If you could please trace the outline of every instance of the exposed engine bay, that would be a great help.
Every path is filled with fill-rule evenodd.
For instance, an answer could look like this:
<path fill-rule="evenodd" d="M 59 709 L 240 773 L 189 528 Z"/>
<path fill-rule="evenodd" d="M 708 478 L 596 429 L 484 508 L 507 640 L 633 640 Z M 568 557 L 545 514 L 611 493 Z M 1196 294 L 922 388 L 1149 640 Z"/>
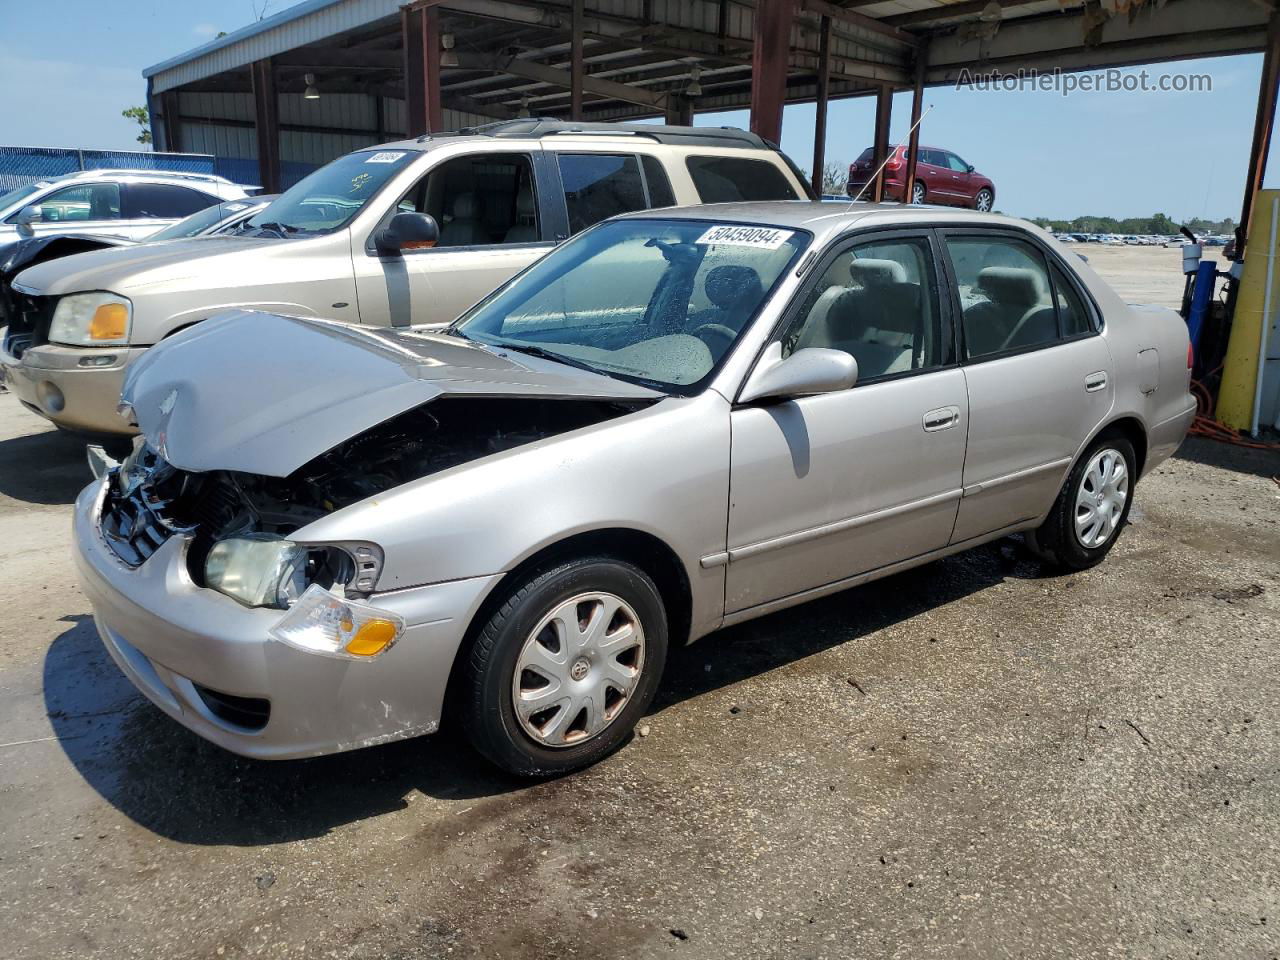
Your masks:
<path fill-rule="evenodd" d="M 102 511 L 102 533 L 115 553 L 127 564 L 138 566 L 174 532 L 192 536 L 186 564 L 195 583 L 203 584 L 205 560 L 218 539 L 254 533 L 287 536 L 319 517 L 414 480 L 509 449 L 624 415 L 648 405 L 653 401 L 615 401 L 513 397 L 445 397 L 406 412 L 349 439 L 282 478 L 231 471 L 187 472 L 165 463 L 149 446 L 141 446 L 116 472 Z M 316 571 L 317 579 L 342 580 L 343 570 Z"/>

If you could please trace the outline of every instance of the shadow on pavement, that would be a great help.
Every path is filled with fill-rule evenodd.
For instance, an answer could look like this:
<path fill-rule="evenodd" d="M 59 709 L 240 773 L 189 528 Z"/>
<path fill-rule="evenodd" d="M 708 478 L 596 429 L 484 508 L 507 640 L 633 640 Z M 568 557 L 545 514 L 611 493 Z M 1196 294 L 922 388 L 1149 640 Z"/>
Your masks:
<path fill-rule="evenodd" d="M 663 682 L 651 711 L 655 713 L 675 704 L 808 657 L 956 601 L 1011 578 L 1032 579 L 1042 576 L 1039 562 L 1031 558 L 1018 540 L 1008 538 L 715 633 L 692 644 L 670 651 Z"/>
<path fill-rule="evenodd" d="M 1176 453 L 1174 458 L 1243 473 L 1248 473 L 1268 478 L 1280 475 L 1280 450 L 1267 450 L 1255 449 L 1198 437 L 1188 437 Z M 1267 439 L 1274 439 L 1275 434 L 1271 434 Z"/>
<path fill-rule="evenodd" d="M 335 827 L 406 807 L 406 797 L 415 789 L 433 797 L 462 799 L 507 794 L 530 784 L 500 774 L 449 732 L 327 757 L 296 761 L 258 761 L 241 758 L 209 744 L 167 717 L 135 691 L 104 650 L 90 616 L 77 616 L 51 646 L 44 663 L 43 682 L 47 711 L 65 752 L 80 774 L 107 801 L 143 827 L 171 839 L 190 844 L 264 845 L 320 836 Z M 724 631 L 673 652 L 652 712 L 820 652 L 986 588 L 1009 577 L 1035 577 L 1039 565 L 1026 558 L 1016 542 L 1008 540 Z"/>
<path fill-rule="evenodd" d="M 0 440 L 0 495 L 32 504 L 72 504 L 78 493 L 92 478 L 86 460 L 85 441 L 60 431 L 52 430 L 8 439 Z"/>

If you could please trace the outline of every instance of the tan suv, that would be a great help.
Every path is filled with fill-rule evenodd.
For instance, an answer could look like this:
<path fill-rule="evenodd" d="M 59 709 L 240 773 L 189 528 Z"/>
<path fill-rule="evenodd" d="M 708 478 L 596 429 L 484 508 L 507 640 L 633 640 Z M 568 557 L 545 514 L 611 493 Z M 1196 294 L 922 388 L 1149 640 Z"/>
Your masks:
<path fill-rule="evenodd" d="M 804 178 L 784 155 L 756 135 L 733 129 L 570 123 L 535 119 L 514 121 L 359 150 L 335 160 L 288 190 L 235 233 L 82 254 L 27 269 L 13 283 L 16 311 L 5 334 L 0 360 L 5 379 L 24 404 L 62 428 L 93 434 L 125 434 L 133 431 L 115 412 L 125 370 L 149 345 L 223 310 L 244 308 L 394 327 L 448 321 L 572 234 L 606 218 L 627 211 L 684 204 L 808 198 Z"/>

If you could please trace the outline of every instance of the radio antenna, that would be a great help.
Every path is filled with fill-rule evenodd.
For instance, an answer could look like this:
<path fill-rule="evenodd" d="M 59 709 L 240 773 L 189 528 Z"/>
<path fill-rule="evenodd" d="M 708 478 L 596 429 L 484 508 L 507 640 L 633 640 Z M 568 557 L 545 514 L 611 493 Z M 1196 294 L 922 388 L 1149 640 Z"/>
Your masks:
<path fill-rule="evenodd" d="M 880 175 L 889 161 L 895 154 L 910 138 L 925 118 L 934 109 L 931 103 L 911 127 L 904 138 L 890 150 L 873 176 L 866 181 L 857 195 L 851 199 L 849 210 L 853 209 L 852 205 L 860 200 L 867 189 Z"/>

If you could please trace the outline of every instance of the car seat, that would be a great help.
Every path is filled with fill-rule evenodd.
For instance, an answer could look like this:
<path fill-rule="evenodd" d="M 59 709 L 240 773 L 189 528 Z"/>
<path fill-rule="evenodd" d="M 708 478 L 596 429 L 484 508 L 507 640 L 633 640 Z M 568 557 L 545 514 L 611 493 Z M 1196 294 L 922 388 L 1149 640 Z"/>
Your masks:
<path fill-rule="evenodd" d="M 992 266 L 983 268 L 978 274 L 976 288 L 989 299 L 972 305 L 964 311 L 964 327 L 969 355 L 974 356 L 997 352 L 1033 343 L 1051 340 L 1056 337 L 1056 313 L 1049 304 L 1043 278 L 1037 269 L 1025 267 Z"/>
<path fill-rule="evenodd" d="M 530 187 L 526 185 L 521 187 L 516 196 L 516 222 L 507 231 L 504 238 L 504 243 L 508 244 L 537 242 L 540 238 L 536 226 L 534 197 Z"/>
<path fill-rule="evenodd" d="M 465 246 L 488 242 L 487 238 L 483 236 L 480 224 L 476 217 L 476 205 L 474 195 L 469 192 L 463 192 L 455 195 L 452 202 L 451 218 L 440 231 L 439 246 Z"/>

